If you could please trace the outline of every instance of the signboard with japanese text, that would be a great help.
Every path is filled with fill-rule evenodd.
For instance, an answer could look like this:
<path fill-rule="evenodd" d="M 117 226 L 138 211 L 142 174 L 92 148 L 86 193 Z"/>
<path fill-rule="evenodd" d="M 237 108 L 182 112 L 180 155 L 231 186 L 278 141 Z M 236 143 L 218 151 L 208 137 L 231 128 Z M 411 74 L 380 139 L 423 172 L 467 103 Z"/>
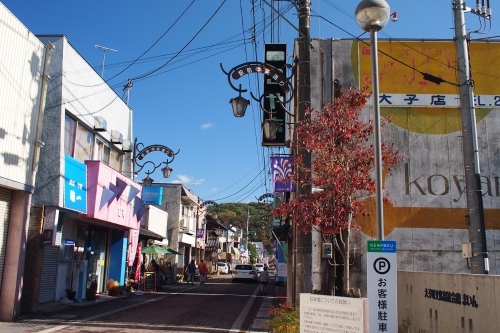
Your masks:
<path fill-rule="evenodd" d="M 287 96 L 285 96 L 282 88 L 276 80 L 266 75 L 264 78 L 264 94 L 262 102 L 264 109 L 262 119 L 267 119 L 271 118 L 279 124 L 278 130 L 275 139 L 267 139 L 263 134 L 262 139 L 262 146 L 286 146 L 286 113 L 282 106 L 276 99 L 278 98 L 282 101 L 286 100 Z M 285 67 L 286 65 L 286 44 L 265 44 L 265 63 L 271 65 L 286 75 Z"/>
<path fill-rule="evenodd" d="M 368 332 L 368 311 L 367 299 L 363 298 L 353 298 L 314 294 L 300 293 L 300 333 L 307 333 L 328 332 L 347 333 L 361 333 Z"/>
<path fill-rule="evenodd" d="M 65 163 L 64 186 L 64 207 L 81 213 L 87 213 L 87 166 L 83 163 L 65 154 Z"/>
<path fill-rule="evenodd" d="M 370 311 L 369 316 L 370 328 L 370 332 L 398 332 L 397 300 L 397 269 L 396 246 L 396 241 L 389 241 L 369 240 L 367 246 L 367 293 Z"/>

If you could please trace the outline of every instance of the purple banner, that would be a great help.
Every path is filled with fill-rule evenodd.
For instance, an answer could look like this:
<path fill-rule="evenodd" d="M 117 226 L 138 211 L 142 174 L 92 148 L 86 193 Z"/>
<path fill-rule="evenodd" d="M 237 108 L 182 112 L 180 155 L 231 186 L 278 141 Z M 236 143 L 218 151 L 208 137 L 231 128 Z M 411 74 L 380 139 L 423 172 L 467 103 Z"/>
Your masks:
<path fill-rule="evenodd" d="M 197 238 L 204 238 L 204 231 L 206 230 L 202 229 L 198 229 L 197 232 Z"/>
<path fill-rule="evenodd" d="M 294 165 L 292 157 L 270 157 L 272 171 L 273 173 L 274 188 L 274 192 L 294 192 L 294 182 L 290 178 L 294 170 Z"/>

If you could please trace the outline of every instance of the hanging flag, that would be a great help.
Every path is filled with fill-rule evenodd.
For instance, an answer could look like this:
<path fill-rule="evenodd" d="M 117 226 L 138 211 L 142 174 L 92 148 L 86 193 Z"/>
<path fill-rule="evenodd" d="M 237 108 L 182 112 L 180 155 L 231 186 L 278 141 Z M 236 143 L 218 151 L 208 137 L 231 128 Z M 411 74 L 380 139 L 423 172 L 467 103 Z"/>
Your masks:
<path fill-rule="evenodd" d="M 270 159 L 273 176 L 274 186 L 274 192 L 294 192 L 294 184 L 292 179 L 291 179 L 294 169 L 293 157 L 271 157 Z"/>
<path fill-rule="evenodd" d="M 204 238 L 204 229 L 198 229 L 197 232 L 197 238 Z"/>

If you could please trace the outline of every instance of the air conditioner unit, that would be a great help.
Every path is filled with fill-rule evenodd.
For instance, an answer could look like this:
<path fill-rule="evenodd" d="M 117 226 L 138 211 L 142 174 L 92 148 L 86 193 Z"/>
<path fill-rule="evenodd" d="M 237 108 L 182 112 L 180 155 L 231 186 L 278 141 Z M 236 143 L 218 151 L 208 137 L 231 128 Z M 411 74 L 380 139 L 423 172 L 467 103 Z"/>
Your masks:
<path fill-rule="evenodd" d="M 116 130 L 112 130 L 111 133 L 111 142 L 115 144 L 122 144 L 123 142 L 123 136 L 120 132 Z"/>
<path fill-rule="evenodd" d="M 107 122 L 103 117 L 99 116 L 95 116 L 94 119 L 94 129 L 99 132 L 103 132 L 107 131 Z"/>

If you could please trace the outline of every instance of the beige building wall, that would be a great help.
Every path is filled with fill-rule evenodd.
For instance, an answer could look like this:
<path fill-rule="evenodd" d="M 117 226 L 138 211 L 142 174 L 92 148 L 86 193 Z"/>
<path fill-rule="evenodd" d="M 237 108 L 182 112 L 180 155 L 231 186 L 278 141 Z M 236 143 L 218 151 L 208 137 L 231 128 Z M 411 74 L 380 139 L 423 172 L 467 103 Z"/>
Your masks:
<path fill-rule="evenodd" d="M 500 276 L 486 275 L 458 274 L 398 271 L 398 304 L 399 332 L 456 333 L 468 332 L 489 333 L 500 333 L 500 319 L 497 313 L 500 301 Z M 410 324 L 406 331 L 405 323 L 409 320 Z"/>

